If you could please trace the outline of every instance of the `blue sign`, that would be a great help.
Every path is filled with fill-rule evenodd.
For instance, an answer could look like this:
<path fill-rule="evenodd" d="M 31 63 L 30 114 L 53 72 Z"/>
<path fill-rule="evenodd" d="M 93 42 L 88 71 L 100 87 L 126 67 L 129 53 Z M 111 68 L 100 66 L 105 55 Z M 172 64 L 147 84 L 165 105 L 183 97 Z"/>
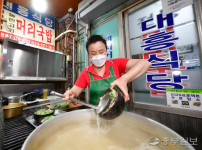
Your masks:
<path fill-rule="evenodd" d="M 3 9 L 5 9 L 21 16 L 33 21 L 38 22 L 38 23 L 43 25 L 52 29 L 55 29 L 55 18 L 49 15 L 39 13 L 31 9 L 15 4 L 10 2 L 4 1 L 4 4 Z"/>
<path fill-rule="evenodd" d="M 174 14 L 170 13 L 165 16 L 167 17 L 163 17 L 163 15 L 161 14 L 157 15 L 157 21 L 158 29 L 165 27 L 164 26 L 164 21 L 167 21 L 168 28 L 169 26 L 173 26 L 174 24 L 173 15 Z M 152 17 L 151 19 L 144 21 L 141 23 L 142 27 L 142 32 L 144 32 L 145 31 L 156 27 L 156 25 L 150 26 L 152 27 L 147 27 L 147 23 L 154 20 L 153 19 Z"/>
<path fill-rule="evenodd" d="M 112 35 L 109 36 L 105 39 L 107 43 L 107 50 L 108 54 L 107 52 L 107 58 L 109 56 L 110 61 L 113 57 L 112 54 L 113 56 L 112 47 Z"/>

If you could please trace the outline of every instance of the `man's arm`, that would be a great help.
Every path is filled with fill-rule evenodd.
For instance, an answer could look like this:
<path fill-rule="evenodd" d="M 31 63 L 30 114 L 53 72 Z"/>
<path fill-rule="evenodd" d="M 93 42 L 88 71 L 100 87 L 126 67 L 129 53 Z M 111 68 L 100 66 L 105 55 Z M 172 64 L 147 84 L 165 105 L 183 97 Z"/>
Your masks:
<path fill-rule="evenodd" d="M 79 87 L 75 85 L 72 87 L 72 88 L 64 93 L 65 96 L 66 97 L 61 100 L 68 101 L 69 101 L 69 97 L 78 97 L 80 95 L 84 88 Z"/>
<path fill-rule="evenodd" d="M 151 63 L 146 60 L 138 59 L 130 59 L 127 63 L 126 67 L 126 71 L 125 71 L 126 73 L 120 78 L 124 78 L 124 79 L 127 83 L 130 82 L 135 79 L 141 76 L 145 73 L 147 72 L 147 70 L 151 67 Z"/>
<path fill-rule="evenodd" d="M 130 100 L 129 99 L 127 84 L 127 83 L 132 81 L 132 80 L 136 79 L 141 76 L 150 68 L 151 64 L 151 63 L 146 60 L 138 59 L 131 59 L 127 62 L 126 67 L 125 73 L 126 71 L 126 73 L 118 79 L 111 83 L 110 87 L 111 89 L 116 85 L 120 88 L 124 95 L 125 102 L 126 101 Z"/>

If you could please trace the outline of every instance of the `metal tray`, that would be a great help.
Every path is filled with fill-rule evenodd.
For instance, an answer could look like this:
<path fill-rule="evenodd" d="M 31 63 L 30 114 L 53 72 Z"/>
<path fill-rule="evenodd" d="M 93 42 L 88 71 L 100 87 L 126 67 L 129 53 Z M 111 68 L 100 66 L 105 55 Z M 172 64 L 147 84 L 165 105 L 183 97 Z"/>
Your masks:
<path fill-rule="evenodd" d="M 26 118 L 27 123 L 28 122 L 34 127 L 36 128 L 37 127 L 41 125 L 41 123 L 37 123 L 34 118 L 34 115 L 32 115 Z M 66 112 L 61 110 L 55 109 L 55 112 L 53 116 L 57 116 L 61 114 L 66 113 Z"/>

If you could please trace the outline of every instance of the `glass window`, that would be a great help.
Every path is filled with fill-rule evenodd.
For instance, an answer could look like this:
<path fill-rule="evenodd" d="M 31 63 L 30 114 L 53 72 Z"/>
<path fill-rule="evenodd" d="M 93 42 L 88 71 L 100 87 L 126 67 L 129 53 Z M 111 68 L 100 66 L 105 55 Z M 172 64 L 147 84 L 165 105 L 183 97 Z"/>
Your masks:
<path fill-rule="evenodd" d="M 157 1 L 153 3 L 133 12 L 128 15 L 129 25 L 130 49 L 131 53 L 131 57 L 135 59 L 146 59 L 152 63 L 152 67 L 146 74 L 139 78 L 133 81 L 134 99 L 135 102 L 149 103 L 156 104 L 167 105 L 166 99 L 166 95 L 165 88 L 198 89 L 202 89 L 202 78 L 200 64 L 200 55 L 198 35 L 194 13 L 193 6 L 191 5 L 169 14 L 165 16 L 162 15 L 162 6 L 161 1 Z"/>

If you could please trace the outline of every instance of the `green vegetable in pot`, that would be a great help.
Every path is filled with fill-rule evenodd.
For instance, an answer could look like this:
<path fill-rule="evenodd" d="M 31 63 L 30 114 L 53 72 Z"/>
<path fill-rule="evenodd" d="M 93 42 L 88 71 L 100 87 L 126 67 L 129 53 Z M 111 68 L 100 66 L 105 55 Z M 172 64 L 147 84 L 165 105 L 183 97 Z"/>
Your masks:
<path fill-rule="evenodd" d="M 54 117 L 55 116 L 52 115 L 48 116 L 44 117 L 44 119 L 40 122 L 43 123 Z"/>
<path fill-rule="evenodd" d="M 116 92 L 113 88 L 109 94 L 111 100 L 115 98 L 114 97 L 116 96 Z"/>
<path fill-rule="evenodd" d="M 54 105 L 54 109 L 64 109 L 69 107 L 69 103 L 67 102 L 63 103 L 58 103 Z"/>
<path fill-rule="evenodd" d="M 116 90 L 112 89 L 110 93 L 109 94 L 110 99 L 113 100 L 116 95 L 117 91 L 116 93 Z M 105 96 L 100 97 L 100 101 L 102 101 L 102 99 L 107 95 L 103 95 Z"/>
<path fill-rule="evenodd" d="M 38 115 L 44 115 L 49 114 L 53 112 L 53 110 L 49 109 L 40 109 L 36 111 L 35 114 Z"/>

